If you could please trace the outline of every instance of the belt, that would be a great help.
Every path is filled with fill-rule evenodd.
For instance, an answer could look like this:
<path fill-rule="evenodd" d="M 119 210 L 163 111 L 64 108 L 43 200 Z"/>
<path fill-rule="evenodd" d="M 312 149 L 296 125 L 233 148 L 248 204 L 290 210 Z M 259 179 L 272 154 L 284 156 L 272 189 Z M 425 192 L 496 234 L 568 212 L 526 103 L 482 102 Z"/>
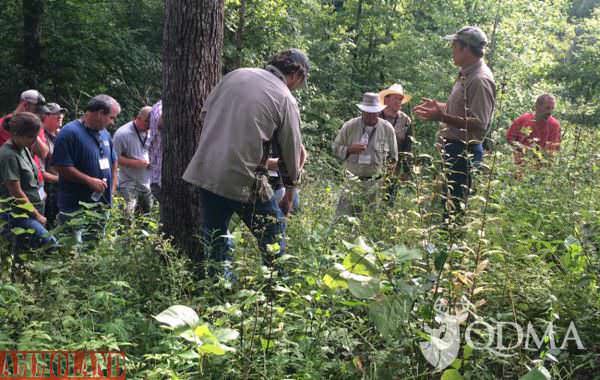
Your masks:
<path fill-rule="evenodd" d="M 443 140 L 444 144 L 461 144 L 466 145 L 465 142 L 458 140 L 449 139 L 445 139 Z"/>
<path fill-rule="evenodd" d="M 375 175 L 377 176 L 358 176 L 359 180 L 363 181 L 376 180 L 380 179 L 383 176 L 379 175 Z"/>

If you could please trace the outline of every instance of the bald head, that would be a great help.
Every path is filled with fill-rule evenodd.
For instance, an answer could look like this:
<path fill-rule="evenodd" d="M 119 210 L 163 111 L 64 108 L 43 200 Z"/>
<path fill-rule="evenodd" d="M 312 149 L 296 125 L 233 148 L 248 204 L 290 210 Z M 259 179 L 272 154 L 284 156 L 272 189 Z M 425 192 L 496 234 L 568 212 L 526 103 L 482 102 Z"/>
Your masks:
<path fill-rule="evenodd" d="M 149 119 L 152 108 L 153 107 L 147 106 L 143 106 L 139 111 L 134 121 L 135 123 L 136 128 L 141 131 L 147 131 L 149 128 Z"/>
<path fill-rule="evenodd" d="M 555 97 L 550 94 L 546 93 L 539 96 L 536 101 L 535 108 L 536 116 L 536 120 L 546 120 L 552 113 L 555 107 Z"/>

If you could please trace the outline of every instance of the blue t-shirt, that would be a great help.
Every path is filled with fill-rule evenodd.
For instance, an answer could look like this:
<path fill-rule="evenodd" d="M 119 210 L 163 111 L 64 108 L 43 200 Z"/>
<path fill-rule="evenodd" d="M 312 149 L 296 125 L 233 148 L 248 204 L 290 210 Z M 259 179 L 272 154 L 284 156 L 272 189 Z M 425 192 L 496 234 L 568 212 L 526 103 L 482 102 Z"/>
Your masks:
<path fill-rule="evenodd" d="M 65 125 L 61 130 L 56 138 L 52 162 L 53 166 L 71 166 L 89 176 L 101 179 L 106 179 L 108 187 L 99 201 L 111 205 L 111 191 L 113 179 L 112 174 L 112 169 L 117 159 L 109 132 L 104 129 L 100 131 L 86 128 L 80 120 L 75 120 Z M 86 185 L 79 183 L 71 182 L 59 177 L 58 206 L 60 211 L 71 212 L 79 209 L 79 201 L 94 203 L 91 197 L 93 191 Z M 109 165 L 107 169 L 101 169 L 99 160 L 107 158 Z"/>

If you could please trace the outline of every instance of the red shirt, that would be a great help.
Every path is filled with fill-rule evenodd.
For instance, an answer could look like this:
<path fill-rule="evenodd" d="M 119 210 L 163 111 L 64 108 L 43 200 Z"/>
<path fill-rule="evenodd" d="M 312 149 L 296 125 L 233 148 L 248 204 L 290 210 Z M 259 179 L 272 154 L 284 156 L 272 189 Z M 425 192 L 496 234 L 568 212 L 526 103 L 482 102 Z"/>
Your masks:
<path fill-rule="evenodd" d="M 535 144 L 545 151 L 555 151 L 560 148 L 561 134 L 560 125 L 558 121 L 550 115 L 547 120 L 536 121 L 534 113 L 525 113 L 515 120 L 507 132 L 507 139 L 509 143 L 513 143 L 517 142 L 523 145 L 530 147 Z M 529 131 L 522 130 L 527 127 Z"/>
<path fill-rule="evenodd" d="M 4 117 L 0 118 L 0 146 L 2 146 L 9 138 L 10 140 L 10 133 L 3 127 L 5 118 L 8 117 L 12 116 L 9 114 Z"/>

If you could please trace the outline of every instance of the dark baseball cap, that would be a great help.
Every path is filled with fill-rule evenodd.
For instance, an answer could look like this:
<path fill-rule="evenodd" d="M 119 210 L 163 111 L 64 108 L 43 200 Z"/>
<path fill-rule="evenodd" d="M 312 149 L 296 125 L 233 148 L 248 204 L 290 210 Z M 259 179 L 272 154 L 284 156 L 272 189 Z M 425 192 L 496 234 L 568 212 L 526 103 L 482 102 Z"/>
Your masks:
<path fill-rule="evenodd" d="M 488 42 L 486 34 L 479 28 L 475 26 L 465 26 L 455 33 L 444 37 L 442 37 L 446 40 L 453 41 L 457 40 L 461 41 L 467 45 L 476 48 L 482 48 L 487 45 Z"/>
<path fill-rule="evenodd" d="M 54 114 L 65 113 L 68 111 L 67 109 L 62 107 L 57 103 L 47 103 L 43 108 L 43 113 L 48 114 Z"/>

